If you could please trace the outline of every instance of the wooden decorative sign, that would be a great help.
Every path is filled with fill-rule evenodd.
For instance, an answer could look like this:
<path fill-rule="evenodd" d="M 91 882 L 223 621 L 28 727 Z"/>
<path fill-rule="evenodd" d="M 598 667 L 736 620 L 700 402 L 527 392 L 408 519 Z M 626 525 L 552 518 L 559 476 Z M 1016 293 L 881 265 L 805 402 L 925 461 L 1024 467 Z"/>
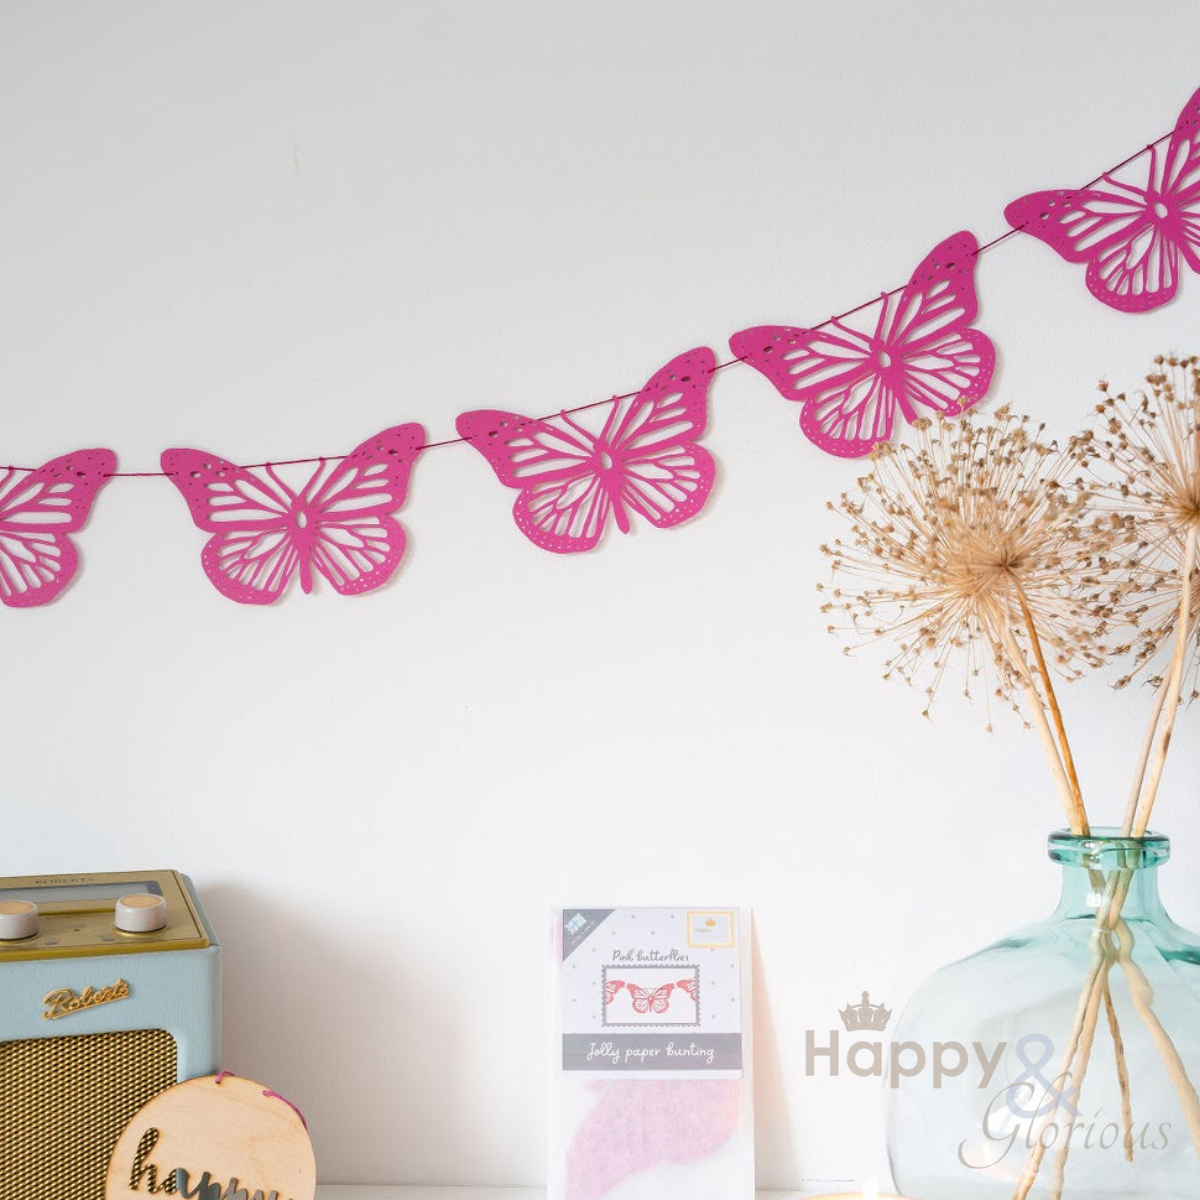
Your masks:
<path fill-rule="evenodd" d="M 110 1160 L 106 1183 L 106 1200 L 166 1195 L 208 1200 L 314 1200 L 316 1188 L 315 1160 L 303 1117 L 290 1103 L 260 1084 L 224 1073 L 183 1082 L 159 1095 L 141 1109 L 125 1129 Z"/>

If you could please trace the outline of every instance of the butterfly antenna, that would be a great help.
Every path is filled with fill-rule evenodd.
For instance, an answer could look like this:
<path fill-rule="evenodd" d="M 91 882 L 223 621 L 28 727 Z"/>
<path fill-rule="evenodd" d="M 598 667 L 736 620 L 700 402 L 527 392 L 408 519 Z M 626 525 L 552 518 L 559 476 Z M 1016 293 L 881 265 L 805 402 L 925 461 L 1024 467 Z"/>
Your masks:
<path fill-rule="evenodd" d="M 596 439 L 594 435 L 583 426 L 572 419 L 567 410 L 562 410 L 559 415 L 561 420 L 583 438 L 582 442 L 577 442 L 581 449 L 588 450 Z M 608 422 L 605 427 L 602 437 L 608 432 Z M 611 422 L 611 413 L 608 421 Z"/>

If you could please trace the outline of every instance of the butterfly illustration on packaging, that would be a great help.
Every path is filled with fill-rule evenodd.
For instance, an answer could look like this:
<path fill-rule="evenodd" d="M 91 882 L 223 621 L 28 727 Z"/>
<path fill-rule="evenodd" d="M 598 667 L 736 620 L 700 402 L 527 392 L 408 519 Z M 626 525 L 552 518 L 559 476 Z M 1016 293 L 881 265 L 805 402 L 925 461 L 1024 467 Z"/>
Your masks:
<path fill-rule="evenodd" d="M 475 410 L 459 415 L 457 432 L 484 456 L 503 485 L 520 490 L 512 509 L 519 529 L 538 546 L 557 553 L 586 552 L 597 545 L 612 519 L 623 534 L 630 531 L 634 514 L 662 529 L 678 524 L 700 512 L 714 484 L 715 466 L 710 454 L 696 443 L 706 426 L 707 391 L 716 361 L 711 349 L 699 348 L 672 359 L 635 396 L 614 400 L 601 429 L 594 433 L 569 414 L 539 420 L 500 410 Z"/>
<path fill-rule="evenodd" d="M 284 482 L 272 464 L 247 469 L 199 449 L 175 448 L 162 452 L 161 466 L 184 497 L 196 526 L 212 535 L 201 554 L 203 569 L 220 593 L 240 603 L 267 604 L 279 599 L 297 573 L 304 593 L 311 592 L 316 574 L 324 577 L 339 594 L 350 595 L 373 590 L 389 580 L 406 548 L 404 530 L 390 515 L 404 504 L 412 463 L 424 444 L 424 429 L 416 423 L 388 428 L 364 442 L 340 462 L 321 461 L 298 492 Z"/>
<path fill-rule="evenodd" d="M 785 399 L 801 402 L 800 425 L 805 435 L 826 453 L 857 458 L 892 437 L 898 412 L 910 423 L 922 416 L 960 414 L 985 396 L 995 368 L 995 350 L 989 337 L 971 327 L 978 310 L 973 275 L 978 249 L 974 236 L 964 230 L 944 240 L 923 260 L 899 295 L 884 295 L 873 329 L 859 329 L 837 318 L 818 330 L 771 325 L 748 328 L 730 339 L 731 350 L 767 377 Z"/>
<path fill-rule="evenodd" d="M 627 983 L 635 1013 L 642 1014 L 662 1014 L 668 1010 L 670 1002 L 669 997 L 676 984 L 668 983 L 656 989 L 644 989 L 633 983 Z"/>
<path fill-rule="evenodd" d="M 1121 182 L 1108 173 L 1100 179 L 1104 186 L 1036 192 L 1022 197 L 1006 206 L 1005 215 L 1010 224 L 1046 243 L 1069 263 L 1087 263 L 1085 281 L 1093 297 L 1122 312 L 1145 312 L 1172 300 L 1178 287 L 1181 256 L 1193 271 L 1200 271 L 1200 89 L 1187 102 L 1162 154 L 1157 145 L 1149 147 L 1149 170 L 1144 186 Z"/>
<path fill-rule="evenodd" d="M 83 527 L 97 495 L 116 469 L 116 458 L 111 450 L 95 448 L 79 450 L 52 460 L 31 472 L 0 467 L 0 602 L 9 607 L 36 607 L 54 600 L 72 579 L 78 567 L 78 553 L 68 535 Z"/>
<path fill-rule="evenodd" d="M 698 980 L 694 978 L 678 979 L 675 986 L 686 993 L 692 1001 L 698 1001 Z"/>
<path fill-rule="evenodd" d="M 605 998 L 605 1005 L 611 1004 L 621 989 L 625 986 L 625 982 L 621 980 L 606 980 L 604 984 Z"/>

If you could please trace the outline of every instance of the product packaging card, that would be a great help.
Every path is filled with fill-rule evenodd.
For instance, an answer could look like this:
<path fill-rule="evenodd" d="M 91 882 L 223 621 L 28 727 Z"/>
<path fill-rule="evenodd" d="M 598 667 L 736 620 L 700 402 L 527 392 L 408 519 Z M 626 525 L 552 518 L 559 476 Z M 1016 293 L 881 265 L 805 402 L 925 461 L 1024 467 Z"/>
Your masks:
<path fill-rule="evenodd" d="M 698 908 L 567 908 L 558 913 L 549 1200 L 754 1200 L 754 1162 L 749 914 L 742 909 Z"/>

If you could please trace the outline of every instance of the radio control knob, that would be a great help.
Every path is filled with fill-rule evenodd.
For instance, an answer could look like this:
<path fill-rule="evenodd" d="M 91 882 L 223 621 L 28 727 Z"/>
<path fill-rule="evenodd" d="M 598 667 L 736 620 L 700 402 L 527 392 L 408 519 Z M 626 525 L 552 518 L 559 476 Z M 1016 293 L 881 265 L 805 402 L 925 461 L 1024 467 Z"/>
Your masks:
<path fill-rule="evenodd" d="M 119 898 L 115 905 L 114 923 L 117 929 L 124 932 L 137 933 L 153 932 L 162 928 L 167 924 L 167 903 L 161 895 L 138 893 Z"/>
<path fill-rule="evenodd" d="M 37 905 L 31 901 L 15 900 L 0 902 L 0 941 L 13 941 L 26 939 L 35 936 L 39 930 L 39 917 Z"/>

